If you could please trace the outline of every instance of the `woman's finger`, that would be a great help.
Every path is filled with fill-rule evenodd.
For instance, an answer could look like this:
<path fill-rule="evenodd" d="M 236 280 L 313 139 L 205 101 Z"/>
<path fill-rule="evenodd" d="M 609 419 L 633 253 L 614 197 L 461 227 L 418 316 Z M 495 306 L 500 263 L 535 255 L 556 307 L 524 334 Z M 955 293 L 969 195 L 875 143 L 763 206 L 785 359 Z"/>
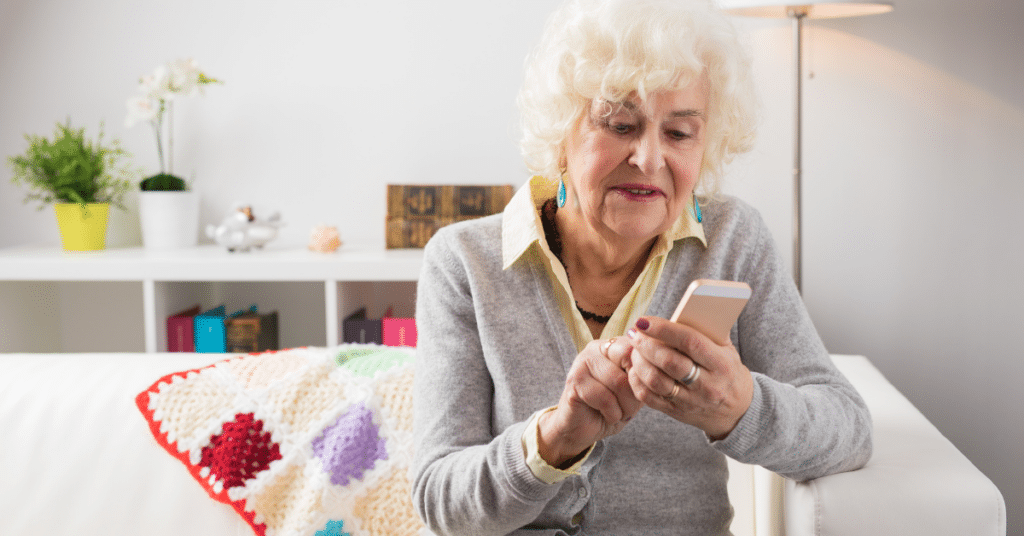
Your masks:
<path fill-rule="evenodd" d="M 694 362 L 686 352 L 672 346 L 669 342 L 658 339 L 646 333 L 631 329 L 628 333 L 630 342 L 636 353 L 642 356 L 647 363 L 661 371 L 668 377 L 675 380 L 685 377 L 690 371 Z M 632 357 L 635 361 L 636 354 Z"/>
<path fill-rule="evenodd" d="M 654 317 L 643 317 L 629 333 L 629 339 L 635 350 L 631 358 L 634 365 L 630 372 L 630 382 L 636 397 L 652 408 L 663 412 L 681 421 L 701 428 L 712 437 L 722 437 L 732 430 L 749 406 L 753 391 L 753 379 L 732 345 L 720 346 L 690 327 Z"/>
<path fill-rule="evenodd" d="M 640 350 L 634 349 L 632 359 L 634 365 L 630 371 L 630 378 L 636 380 L 643 389 L 643 393 L 637 390 L 637 383 L 631 381 L 631 386 L 634 396 L 647 404 L 650 397 L 662 397 L 669 396 L 673 391 L 677 382 L 676 378 L 669 374 L 661 367 L 654 364 L 646 358 Z M 681 359 L 686 359 L 685 356 L 677 355 Z"/>
<path fill-rule="evenodd" d="M 599 345 L 601 355 L 595 356 L 590 353 L 584 361 L 590 372 L 591 377 L 609 390 L 616 398 L 621 414 L 618 420 L 626 420 L 636 413 L 642 405 L 633 395 L 624 365 L 628 365 L 629 358 L 632 348 L 627 342 L 612 340 L 610 345 L 607 340 Z"/>
<path fill-rule="evenodd" d="M 630 373 L 629 378 L 635 394 L 643 403 L 652 409 L 666 413 L 673 416 L 676 408 L 673 403 L 678 403 L 684 395 L 682 387 L 677 394 L 674 390 L 674 386 L 679 384 L 672 383 L 657 387 L 651 387 L 646 380 L 640 378 L 639 369 L 633 369 Z"/>
<path fill-rule="evenodd" d="M 642 353 L 656 366 L 663 368 L 670 375 L 676 378 L 684 378 L 691 370 L 690 363 L 676 361 L 672 352 L 681 353 L 705 369 L 712 371 L 720 371 L 724 365 L 721 360 L 722 353 L 717 345 L 706 336 L 691 327 L 656 317 L 643 317 L 631 331 L 639 337 L 630 337 L 635 348 L 639 344 Z"/>
<path fill-rule="evenodd" d="M 573 383 L 570 387 L 571 391 L 570 403 L 582 405 L 600 414 L 600 417 L 605 424 L 621 422 L 626 414 L 623 412 L 617 396 L 605 386 L 591 377 L 587 377 Z"/>
<path fill-rule="evenodd" d="M 605 355 L 601 348 L 602 343 L 595 341 L 585 348 L 570 374 L 569 380 L 576 395 L 576 400 L 600 412 L 606 423 L 617 423 L 631 416 L 639 409 L 640 405 L 633 395 L 625 371 Z M 619 342 L 603 349 L 616 355 L 623 350 L 617 346 L 626 344 Z"/>
<path fill-rule="evenodd" d="M 610 361 L 619 368 L 625 370 L 629 369 L 631 365 L 630 358 L 633 348 L 626 340 L 617 337 L 613 337 L 601 343 L 600 346 L 601 353 Z"/>

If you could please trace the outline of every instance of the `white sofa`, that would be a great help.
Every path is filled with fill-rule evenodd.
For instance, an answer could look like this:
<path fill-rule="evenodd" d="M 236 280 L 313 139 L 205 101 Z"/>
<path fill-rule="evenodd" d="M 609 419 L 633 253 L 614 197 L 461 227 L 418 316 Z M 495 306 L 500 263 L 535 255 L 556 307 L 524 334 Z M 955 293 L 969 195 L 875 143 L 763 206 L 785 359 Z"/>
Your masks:
<path fill-rule="evenodd" d="M 212 501 L 181 464 L 157 444 L 135 404 L 135 396 L 167 373 L 202 367 L 226 356 L 209 354 L 3 354 L 0 361 L 0 536 L 115 535 L 240 535 L 253 533 L 230 506 Z M 1005 535 L 1005 504 L 999 491 L 862 356 L 835 356 L 835 361 L 865 397 L 875 419 L 875 448 L 873 458 L 864 469 L 799 484 L 784 480 L 761 469 L 734 464 L 729 488 L 737 512 L 732 531 L 738 536 L 765 535 Z"/>

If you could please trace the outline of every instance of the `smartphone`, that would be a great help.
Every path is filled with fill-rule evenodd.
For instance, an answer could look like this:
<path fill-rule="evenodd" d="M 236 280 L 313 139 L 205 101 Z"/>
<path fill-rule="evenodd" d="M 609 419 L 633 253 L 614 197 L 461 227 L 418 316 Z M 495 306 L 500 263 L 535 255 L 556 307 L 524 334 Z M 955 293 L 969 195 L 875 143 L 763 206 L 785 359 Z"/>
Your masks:
<path fill-rule="evenodd" d="M 698 279 L 690 284 L 670 320 L 695 328 L 720 346 L 728 343 L 731 329 L 751 295 L 751 288 L 746 283 L 720 280 Z"/>

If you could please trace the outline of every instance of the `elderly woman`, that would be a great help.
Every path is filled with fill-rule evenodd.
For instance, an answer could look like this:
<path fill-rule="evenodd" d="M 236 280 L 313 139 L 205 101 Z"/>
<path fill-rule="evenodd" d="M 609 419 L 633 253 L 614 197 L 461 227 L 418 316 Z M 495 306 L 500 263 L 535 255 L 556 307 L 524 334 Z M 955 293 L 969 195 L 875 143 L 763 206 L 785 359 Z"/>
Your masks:
<path fill-rule="evenodd" d="M 870 417 L 862 399 L 832 364 L 756 210 L 716 191 L 724 163 L 751 144 L 753 100 L 748 62 L 728 21 L 706 0 L 572 0 L 554 14 L 529 65 L 520 103 L 524 120 L 523 154 L 536 176 L 519 190 L 502 214 L 444 228 L 427 244 L 417 300 L 419 343 L 414 400 L 414 502 L 427 526 L 437 534 L 590 534 L 699 535 L 728 534 L 732 513 L 726 490 L 726 456 L 802 480 L 861 467 L 871 454 Z M 724 347 L 689 327 L 667 321 L 691 281 L 700 278 L 746 281 L 754 292 Z"/>

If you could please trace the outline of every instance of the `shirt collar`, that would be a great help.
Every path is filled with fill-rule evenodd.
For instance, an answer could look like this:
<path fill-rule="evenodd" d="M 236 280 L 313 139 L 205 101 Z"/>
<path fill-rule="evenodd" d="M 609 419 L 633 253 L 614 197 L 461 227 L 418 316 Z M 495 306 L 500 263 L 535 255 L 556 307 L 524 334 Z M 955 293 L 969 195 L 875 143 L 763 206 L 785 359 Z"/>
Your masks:
<path fill-rule="evenodd" d="M 546 200 L 555 197 L 558 184 L 540 176 L 533 176 L 524 186 L 519 189 L 503 211 L 502 237 L 503 269 L 507 269 L 526 253 L 535 242 L 543 250 L 547 248 L 540 217 L 540 209 Z M 697 238 L 706 248 L 707 244 L 702 224 L 696 221 L 690 210 L 686 210 L 680 218 L 657 241 L 649 258 L 653 259 L 670 251 L 675 241 L 686 238 Z"/>

